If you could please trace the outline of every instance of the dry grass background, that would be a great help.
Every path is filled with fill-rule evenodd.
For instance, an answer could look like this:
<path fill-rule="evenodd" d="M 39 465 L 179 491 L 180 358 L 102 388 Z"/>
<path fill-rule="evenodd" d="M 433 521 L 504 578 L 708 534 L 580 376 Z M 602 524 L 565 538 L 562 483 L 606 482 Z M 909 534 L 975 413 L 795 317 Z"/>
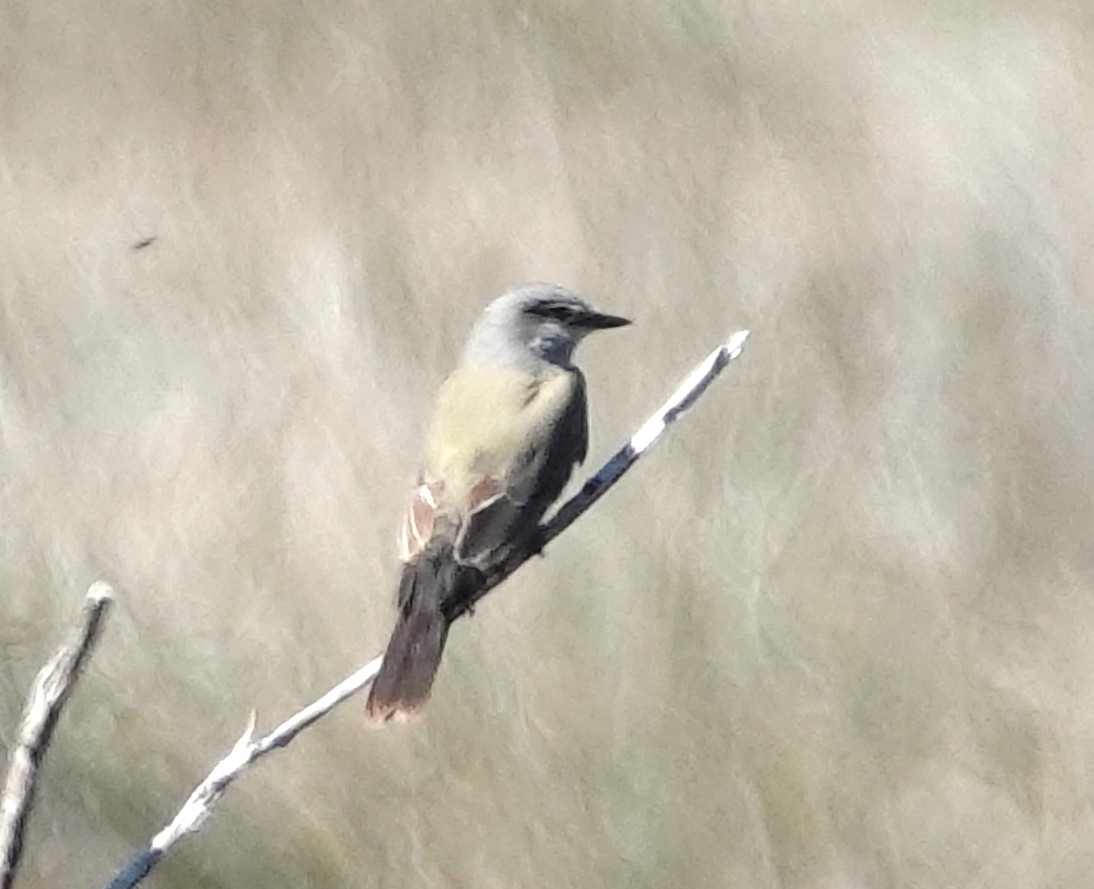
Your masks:
<path fill-rule="evenodd" d="M 720 336 L 745 325 L 755 331 L 744 358 L 655 453 L 543 559 L 513 579 L 455 631 L 429 715 L 416 726 L 368 731 L 355 701 L 236 787 L 209 828 L 177 851 L 152 882 L 155 887 L 444 886 L 511 887 L 1087 887 L 1094 864 L 1094 508 L 1094 209 L 1094 12 L 1084 2 L 602 2 L 8 3 L 0 5 L 0 743 L 10 745 L 23 693 L 94 578 L 110 578 L 124 594 L 49 760 L 22 886 L 96 886 L 159 827 L 240 730 L 252 705 L 269 725 L 378 652 L 391 622 L 395 526 L 430 397 L 482 303 L 516 280 L 558 279 L 639 323 L 584 347 L 593 400 L 593 459 L 604 456 Z"/>

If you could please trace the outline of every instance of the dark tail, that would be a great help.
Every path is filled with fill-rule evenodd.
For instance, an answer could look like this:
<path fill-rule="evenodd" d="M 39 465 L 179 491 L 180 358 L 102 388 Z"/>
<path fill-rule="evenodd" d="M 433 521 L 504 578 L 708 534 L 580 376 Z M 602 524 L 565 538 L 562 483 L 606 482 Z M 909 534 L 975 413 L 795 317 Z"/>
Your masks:
<path fill-rule="evenodd" d="M 403 569 L 398 596 L 398 617 L 379 671 L 372 685 L 366 706 L 367 717 L 377 722 L 416 714 L 429 698 L 448 633 L 452 603 L 467 595 L 479 572 L 456 561 L 451 543 L 444 542 L 431 545 Z"/>

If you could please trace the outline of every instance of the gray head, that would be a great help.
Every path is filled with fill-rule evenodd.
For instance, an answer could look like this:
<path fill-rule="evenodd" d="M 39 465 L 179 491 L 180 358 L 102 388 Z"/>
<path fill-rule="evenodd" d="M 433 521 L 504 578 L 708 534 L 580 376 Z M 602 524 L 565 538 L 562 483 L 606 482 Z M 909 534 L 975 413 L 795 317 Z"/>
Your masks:
<path fill-rule="evenodd" d="M 555 284 L 533 283 L 513 288 L 489 304 L 474 324 L 463 354 L 463 363 L 514 366 L 535 370 L 545 364 L 570 367 L 575 346 L 591 331 L 625 326 L 631 322 L 627 319 L 599 312 L 571 291 Z"/>

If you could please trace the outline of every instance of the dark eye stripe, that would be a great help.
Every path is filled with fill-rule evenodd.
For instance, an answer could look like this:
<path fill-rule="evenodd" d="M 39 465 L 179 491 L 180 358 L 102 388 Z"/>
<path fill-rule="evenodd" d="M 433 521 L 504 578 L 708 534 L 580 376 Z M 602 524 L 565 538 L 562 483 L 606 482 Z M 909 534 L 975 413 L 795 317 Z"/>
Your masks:
<path fill-rule="evenodd" d="M 559 302 L 557 303 L 540 303 L 530 308 L 529 312 L 538 316 L 545 317 L 564 322 L 574 319 L 581 311 L 571 303 Z"/>

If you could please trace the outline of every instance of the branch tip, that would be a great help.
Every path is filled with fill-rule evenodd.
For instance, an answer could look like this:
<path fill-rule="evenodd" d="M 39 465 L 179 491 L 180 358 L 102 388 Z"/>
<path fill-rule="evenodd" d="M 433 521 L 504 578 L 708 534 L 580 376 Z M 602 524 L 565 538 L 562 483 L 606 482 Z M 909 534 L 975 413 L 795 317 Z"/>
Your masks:
<path fill-rule="evenodd" d="M 746 329 L 742 329 L 733 334 L 725 343 L 725 348 L 728 352 L 731 358 L 736 358 L 742 349 L 746 341 L 750 335 L 750 330 Z"/>
<path fill-rule="evenodd" d="M 96 606 L 110 603 L 115 600 L 115 592 L 112 586 L 104 581 L 96 581 L 89 589 L 86 598 L 89 605 Z"/>
<path fill-rule="evenodd" d="M 236 745 L 237 749 L 250 745 L 253 739 L 257 723 L 257 712 L 253 707 L 250 712 L 247 724 L 241 737 Z"/>

